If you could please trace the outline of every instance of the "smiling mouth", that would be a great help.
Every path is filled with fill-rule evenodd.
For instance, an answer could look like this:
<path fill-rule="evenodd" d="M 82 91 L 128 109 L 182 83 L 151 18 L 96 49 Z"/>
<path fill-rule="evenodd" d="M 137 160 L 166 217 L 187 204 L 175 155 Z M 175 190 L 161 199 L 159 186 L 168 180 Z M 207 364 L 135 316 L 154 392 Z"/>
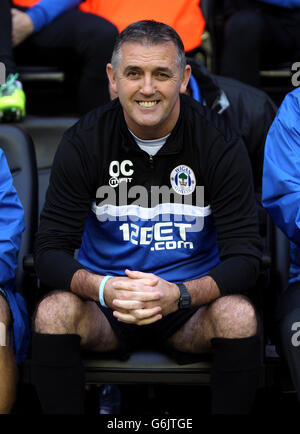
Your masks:
<path fill-rule="evenodd" d="M 154 100 L 156 101 L 137 101 L 138 105 L 143 107 L 150 108 L 158 104 L 159 102 L 159 100 Z"/>

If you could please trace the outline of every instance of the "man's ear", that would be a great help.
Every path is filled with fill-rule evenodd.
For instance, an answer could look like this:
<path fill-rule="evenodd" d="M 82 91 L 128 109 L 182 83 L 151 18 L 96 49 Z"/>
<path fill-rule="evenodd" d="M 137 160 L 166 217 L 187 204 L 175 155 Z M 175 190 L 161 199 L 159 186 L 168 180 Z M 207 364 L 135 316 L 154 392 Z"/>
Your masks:
<path fill-rule="evenodd" d="M 110 88 L 116 94 L 118 93 L 117 90 L 115 75 L 113 68 L 111 63 L 108 63 L 106 67 L 106 72 L 108 77 Z"/>
<path fill-rule="evenodd" d="M 184 70 L 181 84 L 180 89 L 180 93 L 185 93 L 187 89 L 188 84 L 191 74 L 191 67 L 190 65 L 186 65 L 185 70 Z"/>

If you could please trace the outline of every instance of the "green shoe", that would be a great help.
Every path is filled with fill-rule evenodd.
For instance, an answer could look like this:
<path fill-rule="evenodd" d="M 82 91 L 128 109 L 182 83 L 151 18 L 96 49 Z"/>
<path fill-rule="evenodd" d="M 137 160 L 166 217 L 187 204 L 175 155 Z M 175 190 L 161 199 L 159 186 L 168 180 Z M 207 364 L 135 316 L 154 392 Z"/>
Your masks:
<path fill-rule="evenodd" d="M 19 121 L 26 115 L 25 106 L 26 99 L 25 94 L 20 84 L 17 80 L 19 74 L 10 74 L 7 78 L 6 83 L 0 86 L 0 120 L 6 122 L 12 122 Z"/>

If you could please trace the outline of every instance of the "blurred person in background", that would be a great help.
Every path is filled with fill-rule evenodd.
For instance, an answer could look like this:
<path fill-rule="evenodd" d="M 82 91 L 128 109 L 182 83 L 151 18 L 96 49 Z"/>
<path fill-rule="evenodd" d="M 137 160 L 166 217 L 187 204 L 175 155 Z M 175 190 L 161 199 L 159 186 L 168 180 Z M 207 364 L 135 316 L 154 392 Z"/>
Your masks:
<path fill-rule="evenodd" d="M 292 62 L 299 59 L 300 51 L 300 0 L 224 0 L 224 11 L 225 19 L 224 42 L 220 71 L 221 75 L 231 77 L 254 86 L 259 86 L 260 82 L 259 70 L 263 67 L 275 67 L 282 62 Z"/>
<path fill-rule="evenodd" d="M 17 363 L 23 362 L 26 358 L 29 342 L 29 325 L 26 306 L 24 299 L 16 290 L 15 285 L 15 275 L 17 267 L 17 259 L 20 246 L 22 233 L 25 227 L 24 220 L 24 212 L 16 191 L 13 185 L 12 177 L 3 151 L 0 148 L 0 414 L 5 414 L 10 412 L 15 401 L 18 376 Z"/>
<path fill-rule="evenodd" d="M 69 73 L 77 78 L 77 91 L 78 111 L 83 113 L 109 101 L 105 67 L 110 58 L 113 47 L 118 31 L 111 22 L 92 13 L 85 13 L 77 9 L 81 0 L 14 0 L 13 4 L 10 0 L 1 0 L 0 7 L 0 61 L 5 63 L 7 74 L 6 83 L 0 87 L 0 115 L 5 120 L 20 120 L 25 114 L 25 96 L 17 74 L 16 62 L 25 65 L 37 65 L 56 66 L 67 69 Z"/>
<path fill-rule="evenodd" d="M 0 61 L 5 63 L 7 71 L 7 82 L 0 87 L 0 116 L 4 120 L 21 120 L 25 115 L 25 95 L 16 71 L 16 62 L 26 65 L 35 64 L 60 67 L 67 70 L 70 75 L 77 77 L 77 91 L 78 111 L 82 114 L 109 101 L 108 84 L 105 68 L 110 59 L 115 39 L 119 31 L 123 30 L 127 25 L 140 19 L 156 19 L 172 26 L 180 34 L 187 52 L 201 45 L 201 36 L 205 25 L 198 0 L 175 0 L 171 2 L 158 0 L 147 1 L 127 0 L 85 0 L 12 0 L 2 0 L 0 7 Z"/>

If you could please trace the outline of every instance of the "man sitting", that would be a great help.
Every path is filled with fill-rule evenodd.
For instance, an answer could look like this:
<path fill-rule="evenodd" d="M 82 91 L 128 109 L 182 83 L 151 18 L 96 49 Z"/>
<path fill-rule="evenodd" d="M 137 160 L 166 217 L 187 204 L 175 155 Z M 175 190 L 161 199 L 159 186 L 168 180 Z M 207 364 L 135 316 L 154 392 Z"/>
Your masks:
<path fill-rule="evenodd" d="M 212 351 L 212 412 L 217 413 L 245 413 L 251 410 L 258 382 L 260 359 L 260 340 L 255 309 L 244 293 L 255 285 L 259 270 L 261 250 L 250 165 L 245 147 L 238 137 L 228 136 L 206 119 L 201 105 L 185 94 L 192 69 L 186 63 L 183 45 L 177 33 L 167 25 L 151 21 L 141 21 L 128 26 L 121 34 L 116 44 L 107 72 L 111 87 L 119 98 L 85 116 L 64 135 L 55 158 L 45 206 L 42 212 L 35 253 L 38 276 L 49 287 L 55 288 L 38 304 L 34 321 L 33 352 L 33 377 L 44 411 L 48 413 L 83 413 L 84 376 L 80 349 L 102 352 L 117 350 L 127 353 L 145 342 L 183 352 L 199 353 Z M 80 247 L 77 261 L 72 254 Z"/>

